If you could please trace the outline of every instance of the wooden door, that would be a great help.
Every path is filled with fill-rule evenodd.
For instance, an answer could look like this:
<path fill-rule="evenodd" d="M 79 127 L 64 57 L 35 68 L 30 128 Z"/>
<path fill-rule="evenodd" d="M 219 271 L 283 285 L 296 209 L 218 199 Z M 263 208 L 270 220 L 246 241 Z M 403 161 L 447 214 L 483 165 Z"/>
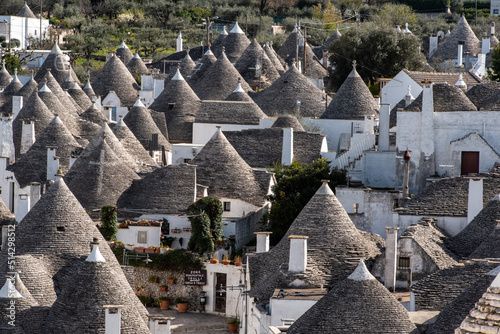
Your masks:
<path fill-rule="evenodd" d="M 479 173 L 479 152 L 468 151 L 464 151 L 462 152 L 461 163 L 461 175 L 467 175 L 470 173 Z"/>
<path fill-rule="evenodd" d="M 215 311 L 218 312 L 225 313 L 226 311 L 226 293 L 227 289 L 226 285 L 227 279 L 227 275 L 223 273 L 216 273 L 215 299 Z"/>

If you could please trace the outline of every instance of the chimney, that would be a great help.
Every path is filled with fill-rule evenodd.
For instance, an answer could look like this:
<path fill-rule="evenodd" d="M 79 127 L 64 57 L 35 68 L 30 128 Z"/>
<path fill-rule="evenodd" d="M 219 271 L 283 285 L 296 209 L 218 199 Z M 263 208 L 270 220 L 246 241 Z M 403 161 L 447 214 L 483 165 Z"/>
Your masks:
<path fill-rule="evenodd" d="M 71 168 L 76 161 L 78 157 L 76 154 L 71 154 L 70 157 L 69 167 L 71 170 Z"/>
<path fill-rule="evenodd" d="M 470 52 L 464 52 L 465 56 L 465 60 L 464 64 L 465 68 L 465 71 L 469 71 L 470 67 Z"/>
<path fill-rule="evenodd" d="M 491 25 L 490 35 L 493 36 L 495 36 L 495 22 L 492 22 Z"/>
<path fill-rule="evenodd" d="M 409 169 L 411 157 L 410 153 L 407 149 L 404 154 L 404 166 L 403 185 L 403 198 L 407 199 L 408 197 L 409 199 Z"/>
<path fill-rule="evenodd" d="M 456 67 L 461 67 L 463 62 L 463 51 L 464 43 L 463 41 L 459 41 L 458 43 L 458 47 L 457 60 Z"/>
<path fill-rule="evenodd" d="M 23 107 L 23 96 L 13 96 L 12 99 L 12 108 L 13 118 L 14 120 L 17 116 L 19 112 Z"/>
<path fill-rule="evenodd" d="M 473 219 L 483 208 L 483 178 L 469 178 L 468 200 L 467 223 L 470 223 Z"/>
<path fill-rule="evenodd" d="M 328 51 L 325 47 L 325 49 L 323 49 L 323 59 L 322 57 L 323 66 L 326 68 L 328 68 Z"/>
<path fill-rule="evenodd" d="M 13 119 L 11 113 L 0 116 L 0 136 L 2 144 L 0 147 L 0 156 L 5 157 L 10 159 L 15 160 L 15 149 L 13 141 L 13 132 L 12 123 Z"/>
<path fill-rule="evenodd" d="M 292 164 L 293 160 L 293 128 L 283 128 L 283 138 L 282 155 L 281 162 L 286 166 L 288 166 Z"/>
<path fill-rule="evenodd" d="M 431 157 L 434 153 L 434 114 L 433 91 L 432 83 L 427 80 L 423 80 L 425 81 L 422 94 L 422 107 L 421 130 L 421 151 L 425 157 Z"/>
<path fill-rule="evenodd" d="M 293 273 L 297 273 L 304 272 L 307 266 L 307 241 L 308 237 L 306 236 L 291 235 L 287 238 L 291 241 L 290 242 L 289 263 L 288 270 Z"/>
<path fill-rule="evenodd" d="M 171 320 L 173 320 L 176 318 L 172 317 L 167 317 L 155 315 L 149 315 L 149 330 L 150 330 L 152 334 L 170 334 L 171 332 Z"/>
<path fill-rule="evenodd" d="M 176 41 L 176 52 L 180 52 L 183 51 L 183 44 L 182 35 L 180 31 Z"/>
<path fill-rule="evenodd" d="M 490 51 L 490 46 L 491 42 L 490 38 L 483 38 L 482 40 L 482 44 L 481 53 L 486 54 L 488 54 Z"/>
<path fill-rule="evenodd" d="M 30 185 L 30 209 L 37 203 L 41 196 L 41 184 L 38 182 L 31 182 Z"/>
<path fill-rule="evenodd" d="M 20 153 L 22 154 L 26 153 L 33 144 L 35 141 L 35 121 L 33 120 L 26 119 L 22 120 L 21 140 Z"/>
<path fill-rule="evenodd" d="M 17 208 L 15 216 L 16 216 L 16 220 L 20 222 L 30 210 L 31 206 L 30 203 L 30 194 L 24 193 L 18 195 L 18 201 Z"/>
<path fill-rule="evenodd" d="M 438 36 L 430 36 L 429 41 L 429 59 L 431 58 L 433 53 L 434 53 L 438 46 Z"/>
<path fill-rule="evenodd" d="M 386 227 L 386 254 L 385 258 L 384 281 L 385 285 L 389 291 L 394 292 L 396 285 L 397 256 L 397 235 L 398 227 Z"/>
<path fill-rule="evenodd" d="M 105 334 L 121 334 L 121 312 L 124 305 L 104 305 L 105 313 Z"/>
<path fill-rule="evenodd" d="M 47 180 L 55 180 L 56 178 L 57 171 L 59 170 L 59 157 L 56 156 L 56 147 L 47 146 Z"/>
<path fill-rule="evenodd" d="M 256 253 L 264 253 L 269 251 L 270 236 L 273 232 L 253 232 L 256 236 L 257 240 Z"/>
<path fill-rule="evenodd" d="M 389 151 L 389 132 L 390 124 L 389 126 L 390 118 L 390 104 L 381 104 L 380 111 L 379 128 L 378 151 Z"/>

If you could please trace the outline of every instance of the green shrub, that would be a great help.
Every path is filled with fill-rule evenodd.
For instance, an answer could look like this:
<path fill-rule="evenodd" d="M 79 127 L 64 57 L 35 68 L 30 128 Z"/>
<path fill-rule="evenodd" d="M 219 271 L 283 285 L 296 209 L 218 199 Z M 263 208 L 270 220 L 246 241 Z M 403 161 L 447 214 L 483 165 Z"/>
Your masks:
<path fill-rule="evenodd" d="M 113 205 L 108 205 L 101 208 L 101 225 L 100 229 L 101 233 L 105 239 L 109 241 L 115 239 L 118 228 L 117 225 L 117 216 L 116 207 Z"/>

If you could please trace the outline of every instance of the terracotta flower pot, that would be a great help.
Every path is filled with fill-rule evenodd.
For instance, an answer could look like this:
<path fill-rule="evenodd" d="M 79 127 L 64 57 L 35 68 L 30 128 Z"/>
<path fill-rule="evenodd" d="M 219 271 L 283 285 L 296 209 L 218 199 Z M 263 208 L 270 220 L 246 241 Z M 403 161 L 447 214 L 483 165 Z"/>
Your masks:
<path fill-rule="evenodd" d="M 189 303 L 178 303 L 177 306 L 178 312 L 181 313 L 186 313 L 188 308 Z"/>
<path fill-rule="evenodd" d="M 134 251 L 139 253 L 143 253 L 145 249 L 144 247 L 136 247 L 135 246 Z"/>
<path fill-rule="evenodd" d="M 234 262 L 234 265 L 236 266 L 240 266 L 243 264 L 240 262 Z"/>
<path fill-rule="evenodd" d="M 167 291 L 167 287 L 165 286 L 161 286 L 159 287 L 160 291 Z"/>
<path fill-rule="evenodd" d="M 230 332 L 235 333 L 238 331 L 239 325 L 237 324 L 229 324 L 229 328 Z"/>
<path fill-rule="evenodd" d="M 224 265 L 229 265 L 230 263 L 230 261 L 223 261 L 225 260 L 222 261 Z"/>
<path fill-rule="evenodd" d="M 173 284 L 175 284 L 175 279 L 170 279 L 169 277 L 168 282 L 168 283 Z"/>
<path fill-rule="evenodd" d="M 155 253 L 156 249 L 155 248 L 151 248 L 150 247 L 146 248 L 143 250 L 147 253 Z"/>
<path fill-rule="evenodd" d="M 170 301 L 168 300 L 162 300 L 160 303 L 160 308 L 161 310 L 165 310 L 169 309 L 170 303 Z"/>
<path fill-rule="evenodd" d="M 219 263 L 217 259 L 210 259 L 210 263 L 213 264 L 218 264 Z"/>

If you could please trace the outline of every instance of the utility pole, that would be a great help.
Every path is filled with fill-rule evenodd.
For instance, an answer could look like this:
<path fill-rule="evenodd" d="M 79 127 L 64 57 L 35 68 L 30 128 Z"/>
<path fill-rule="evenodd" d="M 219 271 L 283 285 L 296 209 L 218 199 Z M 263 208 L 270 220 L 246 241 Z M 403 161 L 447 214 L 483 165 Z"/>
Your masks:
<path fill-rule="evenodd" d="M 206 22 L 206 33 L 207 43 L 207 47 L 210 46 L 209 31 L 210 19 L 211 18 L 207 17 Z"/>
<path fill-rule="evenodd" d="M 38 48 L 42 49 L 42 16 L 43 18 L 42 14 L 43 12 L 42 10 L 43 0 L 40 0 L 40 47 Z"/>
<path fill-rule="evenodd" d="M 302 73 L 305 74 L 306 66 L 306 52 L 307 34 L 307 25 L 305 25 L 304 28 L 303 46 L 303 66 Z"/>

